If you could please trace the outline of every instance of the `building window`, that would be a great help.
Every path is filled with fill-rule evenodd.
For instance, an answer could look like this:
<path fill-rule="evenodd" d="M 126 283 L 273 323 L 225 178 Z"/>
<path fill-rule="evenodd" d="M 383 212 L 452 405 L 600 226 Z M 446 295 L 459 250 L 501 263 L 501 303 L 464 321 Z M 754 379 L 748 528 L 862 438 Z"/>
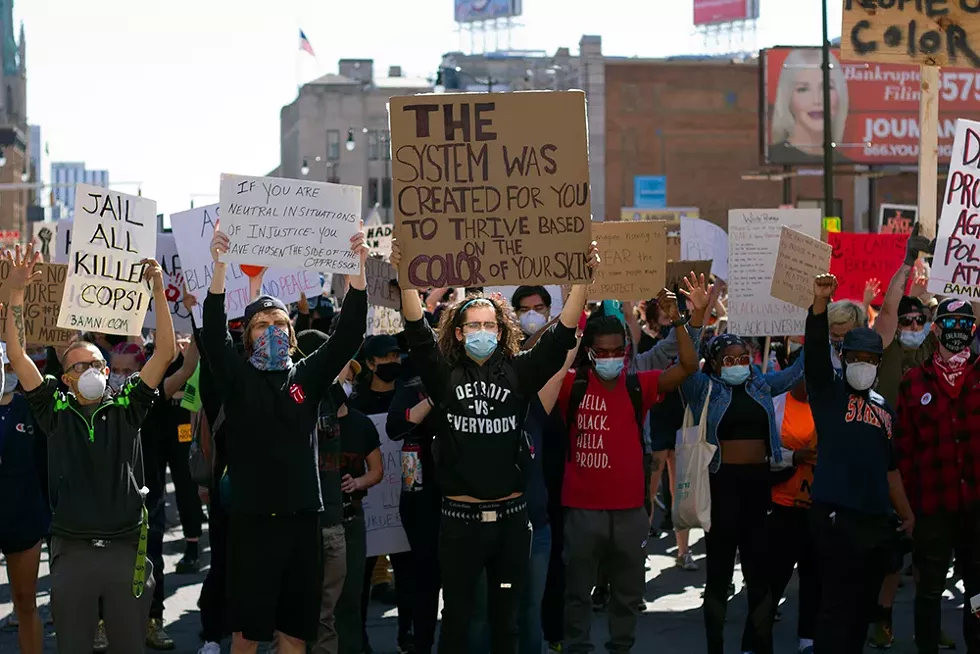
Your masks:
<path fill-rule="evenodd" d="M 327 157 L 329 161 L 339 161 L 340 157 L 340 134 L 339 130 L 327 130 Z"/>
<path fill-rule="evenodd" d="M 388 209 L 392 208 L 392 189 L 391 178 L 386 177 L 381 180 L 382 183 L 381 204 L 383 208 Z"/>
<path fill-rule="evenodd" d="M 382 141 L 382 156 L 385 161 L 391 161 L 391 142 L 390 133 L 388 130 L 384 130 L 381 137 Z"/>
<path fill-rule="evenodd" d="M 368 139 L 368 156 L 371 161 L 379 160 L 379 131 L 375 130 L 372 130 L 367 133 Z"/>
<path fill-rule="evenodd" d="M 373 208 L 378 202 L 378 179 L 373 177 L 368 179 L 368 209 Z"/>

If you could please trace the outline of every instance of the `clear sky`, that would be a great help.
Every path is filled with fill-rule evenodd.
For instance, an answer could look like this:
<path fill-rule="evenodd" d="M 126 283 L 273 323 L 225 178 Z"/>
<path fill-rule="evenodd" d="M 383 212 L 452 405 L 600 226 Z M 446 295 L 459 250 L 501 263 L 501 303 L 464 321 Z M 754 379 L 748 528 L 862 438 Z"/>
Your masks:
<path fill-rule="evenodd" d="M 44 161 L 43 178 L 50 179 L 49 161 L 85 161 L 88 167 L 109 169 L 111 185 L 119 191 L 136 193 L 136 186 L 116 185 L 121 182 L 141 182 L 144 196 L 158 200 L 158 210 L 167 214 L 187 209 L 193 194 L 198 205 L 215 202 L 220 172 L 263 175 L 279 164 L 279 111 L 295 98 L 297 81 L 336 71 L 339 58 L 374 58 L 376 71 L 386 71 L 389 65 L 401 65 L 406 76 L 433 77 L 444 52 L 469 49 L 468 37 L 462 46 L 453 21 L 453 0 L 274 0 L 95 0 L 15 0 L 15 18 L 26 23 L 29 123 L 40 125 L 51 154 Z M 606 55 L 647 57 L 727 51 L 727 44 L 708 43 L 693 28 L 692 0 L 523 0 L 524 13 L 512 35 L 511 48 L 553 51 L 564 45 L 576 53 L 581 34 L 600 34 Z M 820 0 L 762 0 L 758 31 L 746 49 L 780 45 L 819 45 L 821 29 Z M 830 28 L 832 39 L 840 33 L 841 3 L 830 0 Z M 298 29 L 302 26 L 316 51 L 317 59 L 298 51 Z"/>

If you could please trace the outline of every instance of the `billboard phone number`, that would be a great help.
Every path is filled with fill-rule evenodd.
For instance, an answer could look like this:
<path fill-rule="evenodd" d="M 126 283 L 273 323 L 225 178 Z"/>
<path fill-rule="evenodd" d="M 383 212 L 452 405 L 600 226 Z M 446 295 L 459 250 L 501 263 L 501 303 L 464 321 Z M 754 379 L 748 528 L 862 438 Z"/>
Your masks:
<path fill-rule="evenodd" d="M 880 158 L 901 157 L 918 157 L 919 153 L 919 144 L 872 144 L 863 147 L 863 152 L 865 157 L 876 157 Z M 938 157 L 948 159 L 951 157 L 953 148 L 952 144 L 940 144 L 938 148 Z"/>

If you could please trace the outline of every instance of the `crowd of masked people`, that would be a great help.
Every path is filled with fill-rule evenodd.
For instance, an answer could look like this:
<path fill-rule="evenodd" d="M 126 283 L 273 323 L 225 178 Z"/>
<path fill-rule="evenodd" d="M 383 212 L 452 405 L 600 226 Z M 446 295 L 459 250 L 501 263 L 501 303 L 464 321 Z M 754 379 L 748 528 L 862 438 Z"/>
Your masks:
<path fill-rule="evenodd" d="M 663 528 L 675 532 L 677 568 L 706 571 L 703 611 L 707 653 L 720 654 L 735 565 L 741 564 L 748 610 L 740 651 L 773 654 L 773 621 L 794 619 L 802 654 L 848 654 L 892 646 L 891 607 L 908 559 L 915 582 L 915 639 L 919 654 L 931 654 L 954 645 L 940 627 L 941 601 L 951 568 L 971 597 L 980 593 L 980 390 L 974 308 L 961 300 L 929 297 L 917 259 L 933 245 L 913 232 L 904 261 L 877 304 L 875 283 L 863 301 L 833 300 L 838 281 L 830 274 L 817 276 L 803 337 L 748 339 L 727 330 L 723 282 L 692 275 L 646 302 L 587 302 L 587 284 L 564 287 L 558 299 L 542 286 L 520 286 L 509 299 L 470 288 L 458 298 L 450 289 L 400 289 L 404 331 L 365 337 L 368 304 L 364 274 L 348 277 L 344 297 L 303 298 L 293 307 L 257 292 L 240 319 L 228 321 L 224 298 L 228 238 L 217 229 L 211 245 L 215 273 L 206 297 L 184 299 L 189 310 L 200 301 L 202 324 L 178 337 L 168 313 L 158 311 L 152 339 L 83 334 L 59 350 L 29 348 L 24 335 L 24 290 L 38 275 L 33 247 L 10 252 L 0 423 L 0 549 L 6 557 L 22 653 L 40 654 L 42 627 L 35 600 L 41 545 L 49 549 L 52 612 L 59 653 L 132 652 L 175 647 L 163 625 L 165 478 L 169 466 L 186 546 L 176 573 L 199 572 L 199 542 L 206 510 L 211 562 L 200 595 L 201 654 L 216 654 L 229 634 L 234 654 L 251 652 L 271 640 L 273 651 L 360 654 L 373 651 L 365 625 L 372 585 L 391 568 L 400 653 L 499 654 L 594 651 L 590 629 L 595 611 L 608 613 L 608 652 L 633 651 L 639 614 L 645 609 L 646 543 Z M 692 417 L 715 450 L 706 471 L 711 501 L 704 560 L 694 561 L 687 529 L 672 529 L 670 511 L 678 470 L 675 442 Z M 402 479 L 399 515 L 411 550 L 369 558 L 363 501 L 370 488 L 394 472 Z M 400 471 L 384 470 L 377 416 L 388 438 L 401 444 Z M 980 654 L 980 624 L 965 602 L 962 627 L 968 653 Z M 800 582 L 797 616 L 782 616 L 778 606 L 795 570 Z M 145 279 L 160 307 L 166 305 L 160 266 L 147 259 Z M 369 253 L 360 233 L 350 243 L 363 264 Z M 665 524 L 653 524 L 656 505 L 668 509 Z M 587 255 L 591 268 L 602 264 L 594 242 Z M 199 394 L 200 409 L 186 409 L 186 394 Z M 402 254 L 396 241 L 390 259 L 397 268 Z"/>

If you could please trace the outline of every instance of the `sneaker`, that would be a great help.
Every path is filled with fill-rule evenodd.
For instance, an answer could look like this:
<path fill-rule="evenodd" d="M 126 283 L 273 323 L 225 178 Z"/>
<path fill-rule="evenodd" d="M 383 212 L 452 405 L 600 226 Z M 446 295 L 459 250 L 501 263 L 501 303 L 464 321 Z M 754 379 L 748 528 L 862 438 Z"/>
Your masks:
<path fill-rule="evenodd" d="M 694 561 L 693 554 L 689 551 L 682 556 L 678 556 L 675 561 L 676 567 L 679 567 L 685 571 L 692 572 L 700 570 L 698 564 Z"/>
<path fill-rule="evenodd" d="M 941 630 L 938 641 L 938 648 L 941 650 L 956 650 L 956 645 L 955 641 L 946 634 L 944 630 Z"/>
<path fill-rule="evenodd" d="M 207 642 L 199 649 L 197 654 L 221 654 L 221 648 L 220 644 L 212 641 Z"/>
<path fill-rule="evenodd" d="M 894 640 L 892 630 L 892 625 L 886 622 L 878 622 L 873 625 L 871 637 L 869 639 L 869 643 L 873 648 L 886 650 L 892 647 Z"/>
<path fill-rule="evenodd" d="M 147 647 L 153 650 L 171 650 L 175 648 L 175 643 L 171 637 L 164 631 L 162 618 L 151 618 L 149 623 L 145 641 Z"/>
<path fill-rule="evenodd" d="M 605 611 L 608 605 L 609 598 L 609 594 L 607 589 L 603 587 L 596 587 L 592 594 L 593 612 L 601 612 Z"/>
<path fill-rule="evenodd" d="M 556 653 L 560 654 L 563 650 L 563 643 L 559 642 L 552 642 L 548 644 L 548 650 L 549 654 L 552 653 Z"/>
<path fill-rule="evenodd" d="M 176 574 L 198 574 L 200 571 L 200 563 L 198 557 L 189 553 L 185 553 L 181 559 L 176 563 Z"/>
<path fill-rule="evenodd" d="M 99 620 L 96 634 L 94 639 L 92 648 L 94 652 L 102 653 L 107 652 L 109 646 L 107 636 L 105 621 L 103 620 Z"/>

